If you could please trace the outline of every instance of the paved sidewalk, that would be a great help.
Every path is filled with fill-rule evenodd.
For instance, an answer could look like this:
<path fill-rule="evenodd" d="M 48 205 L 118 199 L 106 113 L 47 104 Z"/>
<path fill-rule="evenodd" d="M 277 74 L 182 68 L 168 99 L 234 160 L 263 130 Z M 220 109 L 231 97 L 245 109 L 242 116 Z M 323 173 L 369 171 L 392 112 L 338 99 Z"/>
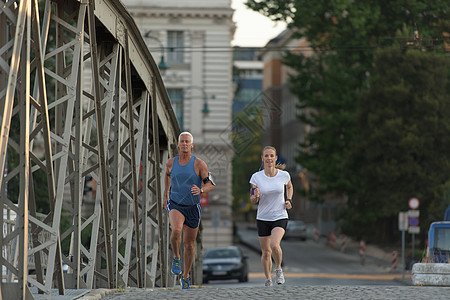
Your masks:
<path fill-rule="evenodd" d="M 88 291 L 72 290 L 66 290 L 66 296 L 60 296 L 53 293 L 51 299 L 62 300 L 94 300 L 98 299 L 115 300 L 123 300 L 132 298 L 132 300 L 155 299 L 227 299 L 231 300 L 244 299 L 281 299 L 285 298 L 300 299 L 415 299 L 449 299 L 450 287 L 432 287 L 410 286 L 410 280 L 406 281 L 407 286 L 297 286 L 249 287 L 215 288 L 205 286 L 199 287 L 195 286 L 190 290 L 182 290 L 178 287 L 174 288 L 165 288 L 143 289 L 131 288 L 124 290 L 96 289 Z M 259 253 L 260 247 L 255 227 L 251 224 L 239 224 L 238 234 L 242 244 Z M 375 260 L 387 265 L 390 263 L 385 258 L 387 254 L 378 249 L 368 247 L 367 260 Z M 356 245 L 351 245 L 347 250 L 348 255 L 358 255 Z M 45 299 L 43 295 L 34 295 L 37 300 Z M 323 238 L 318 241 L 325 247 L 325 239 Z"/>
<path fill-rule="evenodd" d="M 431 287 L 409 286 L 274 286 L 272 287 L 248 287 L 226 288 L 192 288 L 191 290 L 171 289 L 152 289 L 132 290 L 110 294 L 101 299 L 110 300 L 120 300 L 169 299 L 231 299 L 236 300 L 241 299 L 245 300 L 254 299 L 262 300 L 263 299 L 347 299 L 427 299 L 449 299 L 450 291 L 450 287 Z"/>

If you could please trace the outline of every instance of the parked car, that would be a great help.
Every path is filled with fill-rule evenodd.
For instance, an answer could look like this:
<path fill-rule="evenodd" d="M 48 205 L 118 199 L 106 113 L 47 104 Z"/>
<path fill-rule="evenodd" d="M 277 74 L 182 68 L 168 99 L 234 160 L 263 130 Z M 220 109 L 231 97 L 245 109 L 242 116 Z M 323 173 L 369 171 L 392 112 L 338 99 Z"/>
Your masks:
<path fill-rule="evenodd" d="M 450 221 L 442 221 L 438 222 L 433 222 L 430 226 L 428 234 L 427 260 L 431 263 L 450 263 Z"/>
<path fill-rule="evenodd" d="M 286 230 L 284 237 L 284 239 L 300 239 L 304 241 L 307 239 L 307 230 L 306 226 L 304 222 L 300 220 L 289 220 L 287 225 Z"/>
<path fill-rule="evenodd" d="M 214 280 L 237 279 L 241 282 L 247 282 L 249 270 L 247 261 L 248 257 L 243 254 L 242 250 L 235 246 L 230 246 L 228 247 L 214 248 L 206 250 L 203 256 L 203 283 L 206 283 L 210 280 Z"/>

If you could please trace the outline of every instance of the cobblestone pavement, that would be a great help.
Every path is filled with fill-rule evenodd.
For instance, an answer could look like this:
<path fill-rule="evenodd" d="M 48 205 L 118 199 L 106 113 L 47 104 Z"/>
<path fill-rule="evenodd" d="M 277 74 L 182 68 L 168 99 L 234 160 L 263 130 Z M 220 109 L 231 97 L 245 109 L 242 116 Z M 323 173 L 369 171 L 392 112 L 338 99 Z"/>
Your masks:
<path fill-rule="evenodd" d="M 252 286 L 217 288 L 206 286 L 193 286 L 191 290 L 181 290 L 179 286 L 172 288 L 165 288 L 143 289 L 131 288 L 124 290 L 97 289 L 91 290 L 81 290 L 67 291 L 66 296 L 58 296 L 56 289 L 50 298 L 53 300 L 122 300 L 171 299 L 200 299 L 204 300 L 215 299 L 238 300 L 242 299 L 246 300 L 283 299 L 357 299 L 396 299 L 421 300 L 450 299 L 450 287 L 436 286 L 412 286 L 410 280 L 406 280 L 403 285 L 392 285 L 388 283 L 384 285 L 363 285 L 303 285 L 299 286 L 293 285 L 288 285 L 268 287 L 260 286 Z M 255 232 L 242 231 L 245 236 L 241 238 L 247 242 L 248 246 L 255 244 L 254 248 L 256 252 L 260 250 Z M 368 259 L 381 259 L 382 256 L 378 257 L 371 252 Z M 44 295 L 38 295 L 34 294 L 36 300 L 47 299 Z"/>
<path fill-rule="evenodd" d="M 193 288 L 190 290 L 182 290 L 178 288 L 170 289 L 136 289 L 113 293 L 106 295 L 100 299 L 111 300 L 120 300 L 169 299 L 228 299 L 232 300 L 243 299 L 309 299 L 415 299 L 426 299 L 430 300 L 450 298 L 450 287 L 410 286 L 274 286 L 272 287 L 249 287 L 227 288 Z"/>

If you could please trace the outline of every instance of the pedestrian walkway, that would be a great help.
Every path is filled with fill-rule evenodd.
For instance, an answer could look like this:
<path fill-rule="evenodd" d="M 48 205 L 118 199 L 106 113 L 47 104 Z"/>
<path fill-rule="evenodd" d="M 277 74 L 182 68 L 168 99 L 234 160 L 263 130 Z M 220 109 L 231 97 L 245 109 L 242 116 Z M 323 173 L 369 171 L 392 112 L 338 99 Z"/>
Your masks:
<path fill-rule="evenodd" d="M 260 286 L 254 287 L 215 288 L 207 286 L 192 286 L 191 290 L 183 290 L 178 286 L 171 288 L 138 289 L 134 288 L 116 290 L 104 289 L 98 289 L 89 291 L 67 290 L 64 297 L 53 293 L 51 299 L 62 300 L 92 300 L 96 299 L 117 300 L 123 300 L 131 298 L 135 300 L 152 299 L 222 299 L 227 298 L 235 300 L 240 299 L 266 299 L 281 298 L 304 299 L 415 299 L 447 299 L 450 294 L 450 287 L 432 287 L 410 286 L 410 278 L 404 286 L 385 285 L 367 286 L 324 286 L 308 285 L 296 286 L 288 285 L 268 287 Z M 260 249 L 255 227 L 250 224 L 240 224 L 237 233 L 242 244 L 259 253 Z M 391 276 L 385 280 L 392 280 L 395 274 L 383 274 L 383 276 Z M 34 295 L 36 300 L 45 299 L 43 295 Z M 379 260 L 380 258 L 368 256 L 368 260 L 373 259 Z M 349 255 L 356 255 L 353 251 L 349 249 Z M 307 276 L 320 276 L 315 273 Z M 324 244 L 324 240 L 318 242 Z M 301 277 L 302 274 L 295 274 Z"/>
<path fill-rule="evenodd" d="M 70 300 L 79 299 L 86 295 L 90 295 L 85 299 L 102 299 L 100 298 L 94 298 L 94 296 L 102 296 L 106 295 L 106 292 L 102 293 L 101 289 L 96 290 L 82 289 L 66 289 L 65 291 L 65 295 L 59 295 L 58 293 L 58 289 L 52 289 L 51 296 L 50 294 L 50 299 L 65 300 Z M 39 294 L 37 288 L 31 286 L 30 290 L 34 298 L 34 300 L 44 300 L 48 299 L 48 296 L 44 294 Z"/>
<path fill-rule="evenodd" d="M 107 295 L 101 299 L 110 300 L 120 300 L 169 299 L 231 299 L 236 300 L 243 299 L 247 300 L 252 299 L 328 299 L 412 299 L 418 300 L 421 299 L 433 300 L 448 299 L 450 294 L 450 287 L 432 287 L 410 286 L 287 286 L 260 287 L 215 288 L 193 288 L 189 290 L 173 289 L 151 289 L 131 290 L 123 292 L 119 292 Z M 78 300 L 86 300 L 83 297 Z"/>

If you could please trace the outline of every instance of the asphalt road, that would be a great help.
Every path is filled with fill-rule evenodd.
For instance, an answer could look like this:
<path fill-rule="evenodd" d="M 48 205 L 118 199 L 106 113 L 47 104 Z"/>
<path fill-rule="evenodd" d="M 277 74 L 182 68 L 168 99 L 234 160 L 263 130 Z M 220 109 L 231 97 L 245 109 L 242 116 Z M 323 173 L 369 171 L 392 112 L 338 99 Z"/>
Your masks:
<path fill-rule="evenodd" d="M 410 274 L 406 271 L 404 278 L 399 270 L 392 272 L 390 262 L 385 261 L 372 257 L 366 257 L 363 265 L 358 252 L 353 249 L 348 249 L 344 253 L 326 246 L 324 239 L 317 242 L 310 239 L 306 241 L 294 240 L 283 240 L 281 244 L 283 252 L 283 268 L 285 275 L 287 285 L 382 285 L 386 284 L 395 285 L 411 285 Z M 238 230 L 238 234 L 242 243 L 239 245 L 249 257 L 249 267 L 250 271 L 248 283 L 239 283 L 236 281 L 212 281 L 208 284 L 215 287 L 231 285 L 236 286 L 242 285 L 247 286 L 261 285 L 264 281 L 264 277 L 260 261 L 260 248 L 255 228 L 242 226 Z"/>

